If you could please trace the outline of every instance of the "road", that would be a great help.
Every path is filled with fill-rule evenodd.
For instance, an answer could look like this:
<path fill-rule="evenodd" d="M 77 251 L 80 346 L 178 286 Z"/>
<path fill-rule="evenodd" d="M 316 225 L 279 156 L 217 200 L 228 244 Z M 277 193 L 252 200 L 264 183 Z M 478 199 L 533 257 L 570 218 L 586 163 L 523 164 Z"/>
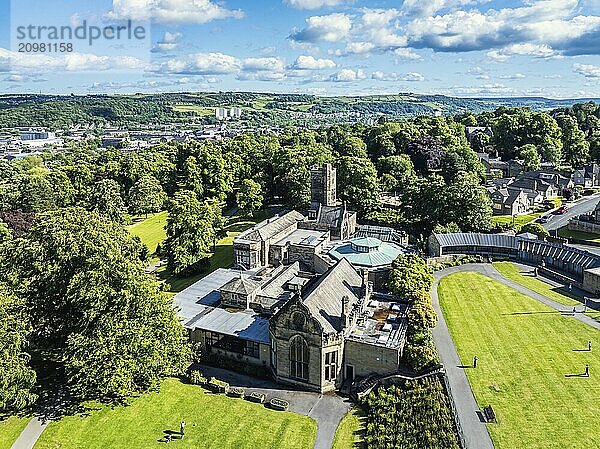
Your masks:
<path fill-rule="evenodd" d="M 549 222 L 541 225 L 549 231 L 556 230 L 567 225 L 569 220 L 570 219 L 576 216 L 593 211 L 600 200 L 600 194 L 596 194 L 588 197 L 583 198 L 575 202 L 568 202 L 569 209 L 564 215 L 553 215 Z"/>

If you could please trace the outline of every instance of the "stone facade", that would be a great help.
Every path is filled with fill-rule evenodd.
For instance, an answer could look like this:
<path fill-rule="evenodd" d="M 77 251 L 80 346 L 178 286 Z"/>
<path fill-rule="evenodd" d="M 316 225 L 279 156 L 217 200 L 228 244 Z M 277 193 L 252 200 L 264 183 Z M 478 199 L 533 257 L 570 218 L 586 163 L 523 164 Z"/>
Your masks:
<path fill-rule="evenodd" d="M 320 167 L 313 167 L 310 172 L 311 188 L 311 208 L 315 208 L 319 205 L 330 206 L 335 206 L 337 201 L 336 178 L 336 169 L 331 164 L 327 163 Z"/>
<path fill-rule="evenodd" d="M 280 382 L 295 385 L 305 389 L 323 392 L 334 390 L 339 383 L 337 379 L 341 379 L 339 362 L 335 374 L 335 379 L 326 381 L 324 371 L 325 353 L 336 352 L 338 360 L 343 351 L 344 335 L 323 336 L 323 330 L 318 321 L 312 317 L 309 311 L 300 300 L 291 300 L 288 306 L 273 318 L 270 323 L 271 335 L 273 352 L 272 369 L 275 379 Z M 309 348 L 307 364 L 308 368 L 307 376 L 303 378 L 297 375 L 297 370 L 293 373 L 290 353 L 291 343 L 300 338 Z"/>
<path fill-rule="evenodd" d="M 373 374 L 384 375 L 392 374 L 397 372 L 400 361 L 401 353 L 397 348 L 389 348 L 381 346 L 368 345 L 359 341 L 355 341 L 350 338 L 345 343 L 344 366 L 344 374 L 348 374 L 348 365 L 352 366 L 352 371 L 355 377 L 366 377 Z"/>

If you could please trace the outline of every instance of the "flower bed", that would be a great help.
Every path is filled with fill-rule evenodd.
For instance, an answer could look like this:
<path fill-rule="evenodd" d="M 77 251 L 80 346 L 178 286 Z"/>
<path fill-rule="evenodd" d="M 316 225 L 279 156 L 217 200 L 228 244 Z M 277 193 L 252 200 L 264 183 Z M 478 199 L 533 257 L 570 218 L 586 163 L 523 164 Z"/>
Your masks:
<path fill-rule="evenodd" d="M 289 406 L 289 402 L 286 401 L 278 398 L 272 398 L 270 401 L 270 405 L 272 409 L 283 411 L 287 411 L 287 410 Z"/>
<path fill-rule="evenodd" d="M 228 394 L 231 396 L 240 398 L 244 397 L 245 390 L 241 387 L 231 387 Z"/>
<path fill-rule="evenodd" d="M 263 393 L 255 392 L 251 392 L 250 394 L 245 396 L 245 399 L 252 402 L 260 403 L 264 403 L 265 399 L 265 395 Z"/>
<path fill-rule="evenodd" d="M 229 384 L 226 382 L 221 381 L 213 377 L 209 380 L 208 386 L 210 390 L 216 393 L 227 393 L 229 390 Z"/>

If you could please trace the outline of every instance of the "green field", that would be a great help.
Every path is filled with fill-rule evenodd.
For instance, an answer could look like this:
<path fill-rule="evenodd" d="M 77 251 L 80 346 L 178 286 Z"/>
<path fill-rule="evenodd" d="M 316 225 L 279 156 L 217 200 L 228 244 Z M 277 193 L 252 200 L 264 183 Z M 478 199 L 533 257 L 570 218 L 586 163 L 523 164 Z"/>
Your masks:
<path fill-rule="evenodd" d="M 593 233 L 580 231 L 570 230 L 566 227 L 558 229 L 558 234 L 560 237 L 585 241 L 600 242 L 600 234 Z"/>
<path fill-rule="evenodd" d="M 148 247 L 150 254 L 154 260 L 158 259 L 155 254 L 158 244 L 162 242 L 166 239 L 166 226 L 168 213 L 166 211 L 150 215 L 148 218 L 142 219 L 136 222 L 128 228 L 131 234 L 139 236 L 142 242 Z"/>
<path fill-rule="evenodd" d="M 363 422 L 365 418 L 360 411 L 354 408 L 349 411 L 340 423 L 336 431 L 332 447 L 332 449 L 358 449 L 364 447 L 363 438 Z"/>
<path fill-rule="evenodd" d="M 544 214 L 540 212 L 525 215 L 521 215 L 517 216 L 514 220 L 514 225 L 520 227 L 531 222 L 542 215 Z M 513 225 L 513 219 L 512 215 L 499 215 L 492 217 L 492 223 L 494 224 Z"/>
<path fill-rule="evenodd" d="M 511 262 L 494 262 L 493 265 L 502 275 L 509 279 L 551 299 L 561 304 L 568 306 L 580 305 L 583 301 L 562 288 L 559 288 L 549 284 L 532 276 L 522 273 L 516 265 Z"/>
<path fill-rule="evenodd" d="M 587 353 L 588 340 L 600 344 L 600 332 L 570 317 L 563 315 L 536 301 L 478 273 L 457 273 L 441 280 L 438 291 L 443 312 L 463 364 L 470 365 L 475 354 L 479 359 L 478 368 L 465 370 L 480 407 L 492 404 L 499 422 L 487 425 L 496 449 L 586 449 L 600 447 L 600 428 L 597 424 L 600 392 L 600 348 Z M 586 363 L 590 365 L 591 377 L 581 377 Z"/>
<path fill-rule="evenodd" d="M 310 418 L 289 412 L 279 412 L 268 409 L 262 405 L 211 393 L 197 386 L 187 385 L 173 379 L 164 381 L 160 392 L 147 394 L 135 400 L 128 407 L 98 407 L 90 412 L 88 416 L 71 416 L 49 424 L 34 449 L 85 449 L 100 448 L 123 449 L 140 449 L 164 447 L 164 431 L 178 431 L 181 420 L 186 421 L 186 434 L 183 440 L 174 438 L 171 444 L 178 448 L 251 449 L 270 448 L 293 449 L 312 449 L 316 434 L 316 422 Z"/>
<path fill-rule="evenodd" d="M 6 419 L 2 418 L 0 421 L 0 449 L 10 449 L 12 445 L 15 441 L 19 435 L 26 426 L 29 421 L 29 418 L 21 418 L 13 416 Z"/>
<path fill-rule="evenodd" d="M 176 104 L 171 106 L 172 109 L 177 112 L 192 112 L 200 116 L 207 116 L 214 115 L 215 111 L 215 108 L 210 108 L 192 104 Z"/>

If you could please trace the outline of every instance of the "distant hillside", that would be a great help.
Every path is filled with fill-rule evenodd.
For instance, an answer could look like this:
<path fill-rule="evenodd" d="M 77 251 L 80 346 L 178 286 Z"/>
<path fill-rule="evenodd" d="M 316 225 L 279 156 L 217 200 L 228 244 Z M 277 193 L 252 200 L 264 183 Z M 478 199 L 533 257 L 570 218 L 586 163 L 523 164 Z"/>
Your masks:
<path fill-rule="evenodd" d="M 215 122 L 213 108 L 237 106 L 244 110 L 243 121 L 252 126 L 297 124 L 322 125 L 352 121 L 358 118 L 375 118 L 380 115 L 396 118 L 425 114 L 437 114 L 452 115 L 468 111 L 475 113 L 494 110 L 500 107 L 526 107 L 537 110 L 546 110 L 571 106 L 576 103 L 591 101 L 600 102 L 600 99 L 557 100 L 536 97 L 510 98 L 456 98 L 439 95 L 421 95 L 408 93 L 355 97 L 321 97 L 312 95 L 235 92 L 221 93 L 166 93 L 162 94 L 59 96 L 43 95 L 0 95 L 0 127 L 39 126 L 62 128 L 77 124 L 93 124 L 97 126 L 137 126 L 163 124 L 198 124 Z"/>

